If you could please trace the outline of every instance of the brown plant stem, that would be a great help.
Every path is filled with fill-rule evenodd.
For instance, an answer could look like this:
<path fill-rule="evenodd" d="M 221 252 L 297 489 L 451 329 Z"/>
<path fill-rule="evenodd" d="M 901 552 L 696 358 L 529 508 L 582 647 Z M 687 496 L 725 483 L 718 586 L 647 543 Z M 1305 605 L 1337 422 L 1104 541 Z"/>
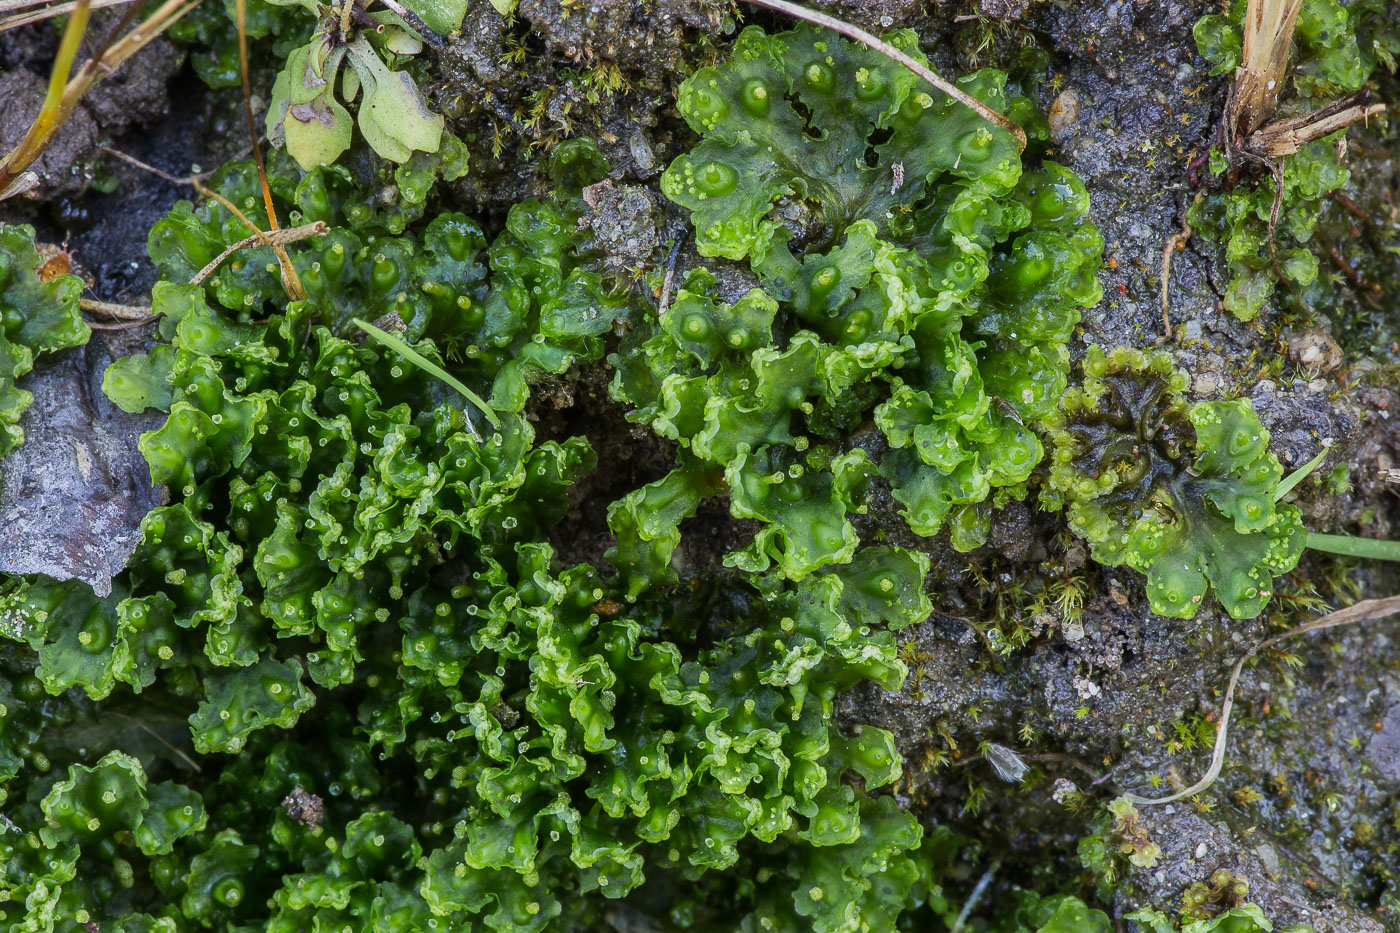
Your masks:
<path fill-rule="evenodd" d="M 1233 93 L 1227 112 L 1227 126 L 1238 140 L 1247 137 L 1262 125 L 1273 113 L 1284 84 L 1284 76 L 1296 23 L 1303 0 L 1249 0 L 1245 15 L 1241 64 L 1236 71 Z"/>
<path fill-rule="evenodd" d="M 259 142 L 260 138 L 252 107 L 248 60 L 246 25 L 246 0 L 236 0 L 236 17 L 241 80 L 244 108 L 252 144 L 252 153 L 258 174 L 269 225 L 274 232 L 280 228 L 267 176 L 266 167 Z M 279 264 L 283 288 L 292 300 L 304 300 L 306 296 L 305 289 L 283 245 L 276 243 L 265 237 L 265 241 L 271 246 Z M 245 224 L 252 225 L 244 218 Z"/>
<path fill-rule="evenodd" d="M 1172 335 L 1169 295 L 1170 289 L 1170 272 L 1174 254 L 1183 249 L 1193 232 L 1189 222 L 1190 208 L 1188 208 L 1182 222 L 1182 229 L 1170 237 L 1164 248 L 1161 266 L 1161 276 L 1160 299 L 1164 330 L 1163 341 L 1170 340 Z M 1192 209 L 1202 199 L 1204 192 L 1198 192 L 1193 200 Z"/>
<path fill-rule="evenodd" d="M 1309 113 L 1277 120 L 1255 131 L 1244 140 L 1243 148 L 1251 154 L 1262 158 L 1281 157 L 1296 153 L 1306 144 L 1357 122 L 1361 122 L 1386 111 L 1385 105 L 1369 103 L 1372 95 L 1370 89 L 1362 89 Z"/>

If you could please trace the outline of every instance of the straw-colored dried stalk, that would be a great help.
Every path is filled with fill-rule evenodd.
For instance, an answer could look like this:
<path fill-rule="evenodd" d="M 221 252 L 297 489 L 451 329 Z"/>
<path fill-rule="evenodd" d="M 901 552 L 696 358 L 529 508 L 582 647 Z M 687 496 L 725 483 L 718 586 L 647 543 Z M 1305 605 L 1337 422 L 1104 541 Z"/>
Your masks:
<path fill-rule="evenodd" d="M 1372 92 L 1368 89 L 1363 89 L 1309 113 L 1277 120 L 1252 133 L 1244 142 L 1244 148 L 1251 154 L 1265 158 L 1275 158 L 1297 153 L 1304 145 L 1352 124 L 1385 112 L 1385 105 L 1370 103 Z"/>
<path fill-rule="evenodd" d="M 1236 72 L 1228 122 L 1235 139 L 1243 140 L 1259 128 L 1272 116 L 1282 89 L 1294 31 L 1302 0 L 1249 0 L 1244 22 L 1242 62 Z"/>

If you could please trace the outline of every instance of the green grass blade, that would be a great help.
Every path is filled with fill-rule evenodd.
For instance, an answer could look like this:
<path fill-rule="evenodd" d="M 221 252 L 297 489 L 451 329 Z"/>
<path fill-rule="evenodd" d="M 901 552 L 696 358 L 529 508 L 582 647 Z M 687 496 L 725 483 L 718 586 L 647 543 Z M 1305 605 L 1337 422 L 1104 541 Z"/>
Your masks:
<path fill-rule="evenodd" d="M 1373 539 L 1342 535 L 1333 535 L 1307 532 L 1306 546 L 1312 549 L 1345 556 L 1391 561 L 1400 561 L 1400 541 Z"/>
<path fill-rule="evenodd" d="M 493 427 L 498 429 L 502 426 L 499 418 L 484 400 L 442 368 L 413 349 L 402 339 L 360 319 L 353 319 L 353 323 L 362 329 L 377 342 L 399 354 L 422 369 L 442 380 L 462 395 L 480 410 Z M 471 428 L 470 418 L 467 425 Z"/>
<path fill-rule="evenodd" d="M 1317 455 L 1308 462 L 1297 469 L 1283 480 L 1276 489 L 1274 496 L 1275 501 L 1279 501 L 1317 468 L 1330 450 L 1330 447 L 1324 447 Z"/>

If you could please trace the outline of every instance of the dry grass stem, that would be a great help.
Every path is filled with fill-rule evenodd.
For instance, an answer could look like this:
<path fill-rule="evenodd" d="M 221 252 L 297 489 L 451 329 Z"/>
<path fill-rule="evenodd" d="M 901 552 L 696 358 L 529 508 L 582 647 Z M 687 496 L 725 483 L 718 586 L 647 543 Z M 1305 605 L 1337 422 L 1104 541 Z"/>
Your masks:
<path fill-rule="evenodd" d="M 13 177 L 4 187 L 0 187 L 0 201 L 22 194 L 35 188 L 40 184 L 40 179 L 36 172 L 26 170 Z"/>
<path fill-rule="evenodd" d="M 1277 120 L 1252 133 L 1245 141 L 1244 148 L 1255 155 L 1267 158 L 1287 156 L 1298 152 L 1304 145 L 1348 126 L 1386 112 L 1384 104 L 1370 104 L 1371 93 L 1369 89 L 1363 89 L 1309 113 Z"/>
<path fill-rule="evenodd" d="M 14 186 L 12 182 L 40 156 L 90 89 L 199 4 L 200 0 L 167 0 L 144 20 L 136 23 L 127 33 L 109 44 L 85 63 L 78 73 L 64 83 L 58 80 L 51 82 L 50 95 L 55 98 L 51 107 L 48 100 L 23 141 L 0 162 L 0 193 L 8 196 Z M 58 77 L 71 32 L 81 12 L 85 23 L 91 0 L 79 0 L 79 5 L 69 23 L 55 66 L 54 78 Z M 74 55 L 81 37 L 79 33 L 73 44 Z M 134 6 L 128 14 L 129 19 L 135 11 Z M 62 89 L 55 95 L 58 86 Z"/>
<path fill-rule="evenodd" d="M 232 254 L 241 250 L 257 246 L 267 245 L 285 254 L 285 245 L 309 238 L 326 235 L 330 229 L 323 221 L 316 221 L 312 223 L 291 228 L 281 228 L 266 232 L 260 231 L 228 247 L 194 276 L 191 280 L 190 285 L 199 285 L 221 265 Z"/>
<path fill-rule="evenodd" d="M 0 189 L 9 190 L 13 178 L 27 169 L 42 153 L 64 123 L 71 110 L 71 105 L 66 111 L 63 106 L 72 66 L 85 35 L 90 13 L 90 0 L 77 0 L 77 4 L 65 28 L 51 72 L 49 84 L 40 111 L 31 124 L 23 139 L 0 162 Z"/>
<path fill-rule="evenodd" d="M 1365 600 L 1265 640 L 1249 650 L 1234 666 L 1224 700 L 1210 766 L 1203 778 L 1191 786 L 1165 797 L 1147 798 L 1132 794 L 1128 795 L 1135 804 L 1146 805 L 1167 804 L 1203 792 L 1215 782 L 1223 767 L 1227 746 L 1228 728 L 1238 681 L 1244 665 L 1262 650 L 1289 638 L 1308 633 L 1356 623 L 1374 621 L 1400 614 L 1400 595 L 1385 598 Z"/>

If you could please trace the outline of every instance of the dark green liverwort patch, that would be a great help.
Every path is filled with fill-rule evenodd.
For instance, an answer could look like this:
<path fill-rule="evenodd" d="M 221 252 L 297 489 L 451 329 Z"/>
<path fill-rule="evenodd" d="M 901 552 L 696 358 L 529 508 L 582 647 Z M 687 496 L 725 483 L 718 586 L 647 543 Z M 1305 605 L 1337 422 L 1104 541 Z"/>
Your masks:
<path fill-rule="evenodd" d="M 591 148 L 564 148 L 556 196 L 518 205 L 481 263 L 482 237 L 465 218 L 444 214 L 395 236 L 367 221 L 353 230 L 323 203 L 331 234 L 291 250 L 310 297 L 290 303 L 281 297 L 270 256 L 240 253 L 203 285 L 185 284 L 190 271 L 238 235 L 221 208 L 180 205 L 151 238 L 168 276 L 153 289 L 159 342 L 109 367 L 104 389 L 123 409 L 166 415 L 139 447 L 172 501 L 146 515 L 136 555 L 105 599 L 78 582 L 12 578 L 0 596 L 0 630 L 17 653 L 0 683 L 0 729 L 6 816 L 0 836 L 5 928 L 90 923 L 116 930 L 353 929 L 427 933 L 444 925 L 494 931 L 599 930 L 620 897 L 680 922 L 777 931 L 892 929 L 908 911 L 949 912 L 934 874 L 953 847 L 878 791 L 899 777 L 902 762 L 887 731 L 842 732 L 832 718 L 835 695 L 867 679 L 896 690 L 905 676 L 891 632 L 927 616 L 926 559 L 890 547 L 867 548 L 799 581 L 759 572 L 671 590 L 557 560 L 546 535 L 567 509 L 569 489 L 596 461 L 582 437 L 539 443 L 524 410 L 535 379 L 602 355 L 601 337 L 632 305 L 597 272 L 575 208 L 580 179 L 598 168 Z M 162 725 L 160 752 L 139 758 L 99 739 L 63 745 L 70 706 L 96 703 Z M 399 352 L 349 340 L 354 316 L 391 310 L 415 352 L 491 403 L 490 417 Z M 333 172 L 299 176 L 285 165 L 275 175 L 281 203 L 312 204 Z M 297 788 L 322 800 L 320 821 L 295 820 L 280 802 Z M 227 195 L 251 197 L 248 170 L 234 165 L 215 181 Z M 56 715 L 38 722 L 29 714 L 46 691 Z M 175 772 L 167 757 L 205 766 L 199 774 Z"/>
<path fill-rule="evenodd" d="M 1107 565 L 1127 564 L 1148 576 L 1147 593 L 1155 613 L 1190 619 L 1211 587 L 1232 617 L 1256 617 L 1272 594 L 1274 577 L 1292 569 L 1303 551 L 1305 534 L 1296 506 L 1274 502 L 1283 468 L 1268 448 L 1269 435 L 1245 401 L 1186 403 L 1186 374 L 1174 370 L 1170 355 L 1121 349 L 1107 355 L 1094 346 L 1085 361 L 1085 386 L 1068 391 L 1050 428 L 1054 444 L 1051 472 L 1041 500 L 1050 507 L 1066 507 L 1070 527 L 1089 543 L 1094 559 Z"/>

